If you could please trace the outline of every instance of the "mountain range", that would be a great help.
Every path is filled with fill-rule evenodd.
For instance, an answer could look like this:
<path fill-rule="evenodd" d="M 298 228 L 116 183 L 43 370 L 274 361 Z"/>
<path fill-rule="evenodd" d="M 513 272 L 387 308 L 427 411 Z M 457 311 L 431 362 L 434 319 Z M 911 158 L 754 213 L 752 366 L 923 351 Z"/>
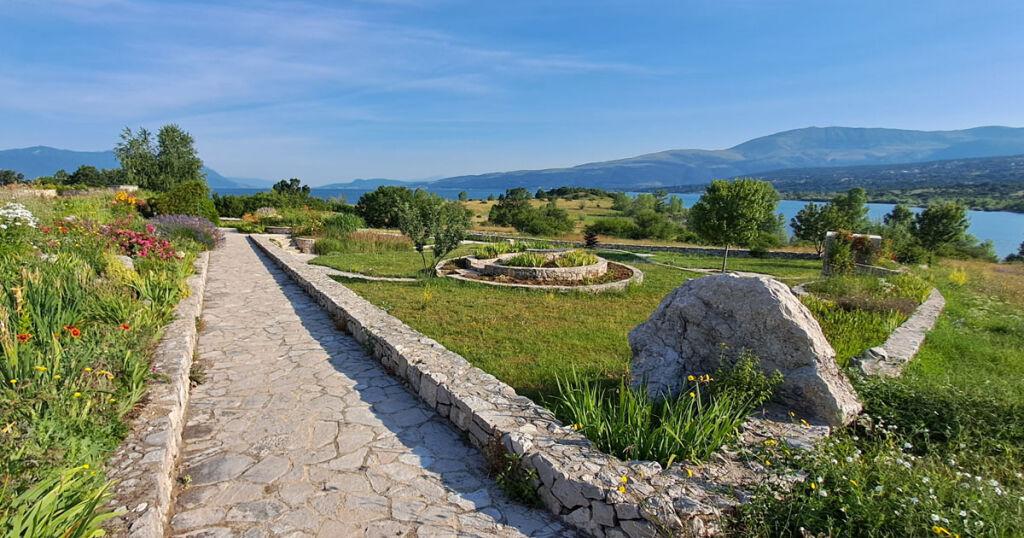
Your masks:
<path fill-rule="evenodd" d="M 84 164 L 102 169 L 119 168 L 120 164 L 113 151 L 78 151 L 42 146 L 32 146 L 34 147 L 0 150 L 0 169 L 14 170 L 23 173 L 28 179 L 43 176 L 50 176 L 62 169 L 71 173 Z M 204 165 L 203 171 L 211 188 L 264 188 L 270 186 L 265 180 L 242 178 L 229 178 Z"/>
<path fill-rule="evenodd" d="M 572 167 L 487 173 L 413 182 L 390 179 L 363 179 L 320 186 L 316 188 L 372 188 L 382 185 L 428 186 L 435 189 L 502 189 L 521 187 L 532 189 L 565 186 L 581 186 L 633 191 L 648 188 L 697 186 L 714 179 L 801 168 L 797 174 L 818 174 L 807 169 L 903 164 L 1024 154 L 1024 128 L 987 126 L 961 130 L 923 131 L 880 128 L 812 127 L 791 130 L 753 139 L 730 148 L 717 150 L 687 149 L 668 150 L 630 158 L 584 164 Z M 118 165 L 112 152 L 79 152 L 38 146 L 31 148 L 0 151 L 0 169 L 15 169 L 30 177 L 49 175 L 61 168 L 72 171 L 83 163 L 107 169 Z M 225 177 L 210 168 L 204 168 L 213 189 L 248 187 L 267 188 L 271 181 Z"/>

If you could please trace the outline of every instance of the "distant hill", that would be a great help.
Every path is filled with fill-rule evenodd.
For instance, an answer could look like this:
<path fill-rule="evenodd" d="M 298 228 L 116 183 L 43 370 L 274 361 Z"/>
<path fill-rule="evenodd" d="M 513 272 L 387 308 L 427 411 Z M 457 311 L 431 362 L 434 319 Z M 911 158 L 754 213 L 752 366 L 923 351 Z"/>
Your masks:
<path fill-rule="evenodd" d="M 778 170 L 759 173 L 754 176 L 771 181 L 779 191 L 832 192 L 861 187 L 869 190 L 892 189 L 912 189 L 946 187 L 962 187 L 982 185 L 1009 185 L 1024 188 L 1024 155 L 945 160 L 889 165 L 872 165 L 868 166 L 801 168 Z"/>
<path fill-rule="evenodd" d="M 671 150 L 624 159 L 584 164 L 569 168 L 512 171 L 446 178 L 430 183 L 435 188 L 549 188 L 561 186 L 581 186 L 625 190 L 640 190 L 645 188 L 703 184 L 714 178 L 725 178 L 782 169 L 892 164 L 1019 154 L 1024 153 L 1024 129 L 994 126 L 950 131 L 919 131 L 878 128 L 812 127 L 786 131 L 751 140 L 728 149 L 714 150 L 687 149 Z"/>
<path fill-rule="evenodd" d="M 331 183 L 314 187 L 318 189 L 373 189 L 382 186 L 414 186 L 423 184 L 423 182 L 413 182 L 400 180 L 380 178 L 369 178 L 367 179 L 357 179 L 346 182 L 341 182 Z"/>
<path fill-rule="evenodd" d="M 78 151 L 54 148 L 46 146 L 34 146 L 34 147 L 0 150 L 0 169 L 16 170 L 29 178 L 52 175 L 59 170 L 63 169 L 70 173 L 83 165 L 90 165 L 102 169 L 117 168 L 121 165 L 112 151 Z M 203 166 L 203 171 L 211 188 L 242 188 L 250 186 L 261 186 L 223 176 L 211 168 Z"/>

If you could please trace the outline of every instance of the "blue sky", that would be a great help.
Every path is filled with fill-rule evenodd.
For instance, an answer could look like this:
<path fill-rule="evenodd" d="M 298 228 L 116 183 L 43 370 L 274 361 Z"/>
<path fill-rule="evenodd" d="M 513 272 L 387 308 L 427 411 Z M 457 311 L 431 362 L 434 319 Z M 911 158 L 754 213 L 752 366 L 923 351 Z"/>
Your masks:
<path fill-rule="evenodd" d="M 570 165 L 675 148 L 721 148 L 776 131 L 813 125 L 875 126 L 920 129 L 951 129 L 992 124 L 1024 126 L 1024 1 L 838 1 L 826 0 L 604 1 L 369 0 L 357 2 L 181 2 L 0 0 L 0 148 L 42 145 L 88 150 L 112 148 L 121 128 L 176 122 L 194 134 L 205 163 L 228 176 L 275 178 L 297 176 L 313 184 L 363 177 L 421 178 L 502 170 Z"/>

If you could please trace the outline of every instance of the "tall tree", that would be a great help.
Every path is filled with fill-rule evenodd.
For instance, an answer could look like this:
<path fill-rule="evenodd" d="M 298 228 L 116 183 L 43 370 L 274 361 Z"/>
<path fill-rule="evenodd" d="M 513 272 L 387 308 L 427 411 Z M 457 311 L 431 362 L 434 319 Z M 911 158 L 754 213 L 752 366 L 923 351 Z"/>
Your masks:
<path fill-rule="evenodd" d="M 912 222 L 914 218 L 914 214 L 910 208 L 905 204 L 897 204 L 892 210 L 883 217 L 884 224 L 888 226 L 897 227 L 909 226 Z"/>
<path fill-rule="evenodd" d="M 767 182 L 747 178 L 732 181 L 718 180 L 712 181 L 696 204 L 690 209 L 689 222 L 692 229 L 705 241 L 725 247 L 722 266 L 722 272 L 726 270 L 730 246 L 750 244 L 765 228 L 774 226 L 776 219 L 775 210 L 779 197 L 773 186 Z"/>
<path fill-rule="evenodd" d="M 187 181 L 205 181 L 205 176 L 202 171 L 203 164 L 196 151 L 193 137 L 174 123 L 162 126 L 157 135 L 157 151 L 156 156 L 158 171 L 158 184 L 159 190 L 167 190 L 179 183 Z"/>
<path fill-rule="evenodd" d="M 846 230 L 852 232 L 862 231 L 868 224 L 867 194 L 863 188 L 855 188 L 833 198 L 829 203 L 826 212 L 829 223 L 833 230 Z"/>
<path fill-rule="evenodd" d="M 399 224 L 399 215 L 404 204 L 411 200 L 413 191 L 405 187 L 393 186 L 381 186 L 375 190 L 362 195 L 357 202 L 356 211 L 370 227 L 387 228 L 396 228 Z"/>
<path fill-rule="evenodd" d="M 963 237 L 969 225 L 966 214 L 966 207 L 956 202 L 937 202 L 929 205 L 920 213 L 915 216 L 911 229 L 912 233 L 919 243 L 929 251 L 929 260 L 934 260 L 935 253 L 942 247 Z"/>
<path fill-rule="evenodd" d="M 116 146 L 114 150 L 124 172 L 126 182 L 145 188 L 154 188 L 158 169 L 157 165 L 156 152 L 150 132 L 146 128 L 141 128 L 135 133 L 130 128 L 125 127 L 120 136 L 121 140 Z"/>
<path fill-rule="evenodd" d="M 822 254 L 826 235 L 829 230 L 830 225 L 825 207 L 810 201 L 792 218 L 790 224 L 797 239 L 813 243 L 818 255 Z"/>

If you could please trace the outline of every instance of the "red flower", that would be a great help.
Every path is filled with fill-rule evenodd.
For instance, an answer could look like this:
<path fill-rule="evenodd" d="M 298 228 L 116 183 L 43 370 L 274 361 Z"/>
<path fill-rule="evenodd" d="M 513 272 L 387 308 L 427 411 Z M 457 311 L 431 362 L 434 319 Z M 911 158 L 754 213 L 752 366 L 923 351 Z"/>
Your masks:
<path fill-rule="evenodd" d="M 131 326 L 127 323 L 121 323 L 118 328 L 122 331 L 128 332 L 131 328 Z"/>
<path fill-rule="evenodd" d="M 77 338 L 81 336 L 81 330 L 73 325 L 66 325 L 63 329 L 67 330 L 72 338 Z"/>
<path fill-rule="evenodd" d="M 23 344 L 28 342 L 32 337 L 32 335 L 27 333 L 21 333 L 16 335 L 18 342 Z"/>

